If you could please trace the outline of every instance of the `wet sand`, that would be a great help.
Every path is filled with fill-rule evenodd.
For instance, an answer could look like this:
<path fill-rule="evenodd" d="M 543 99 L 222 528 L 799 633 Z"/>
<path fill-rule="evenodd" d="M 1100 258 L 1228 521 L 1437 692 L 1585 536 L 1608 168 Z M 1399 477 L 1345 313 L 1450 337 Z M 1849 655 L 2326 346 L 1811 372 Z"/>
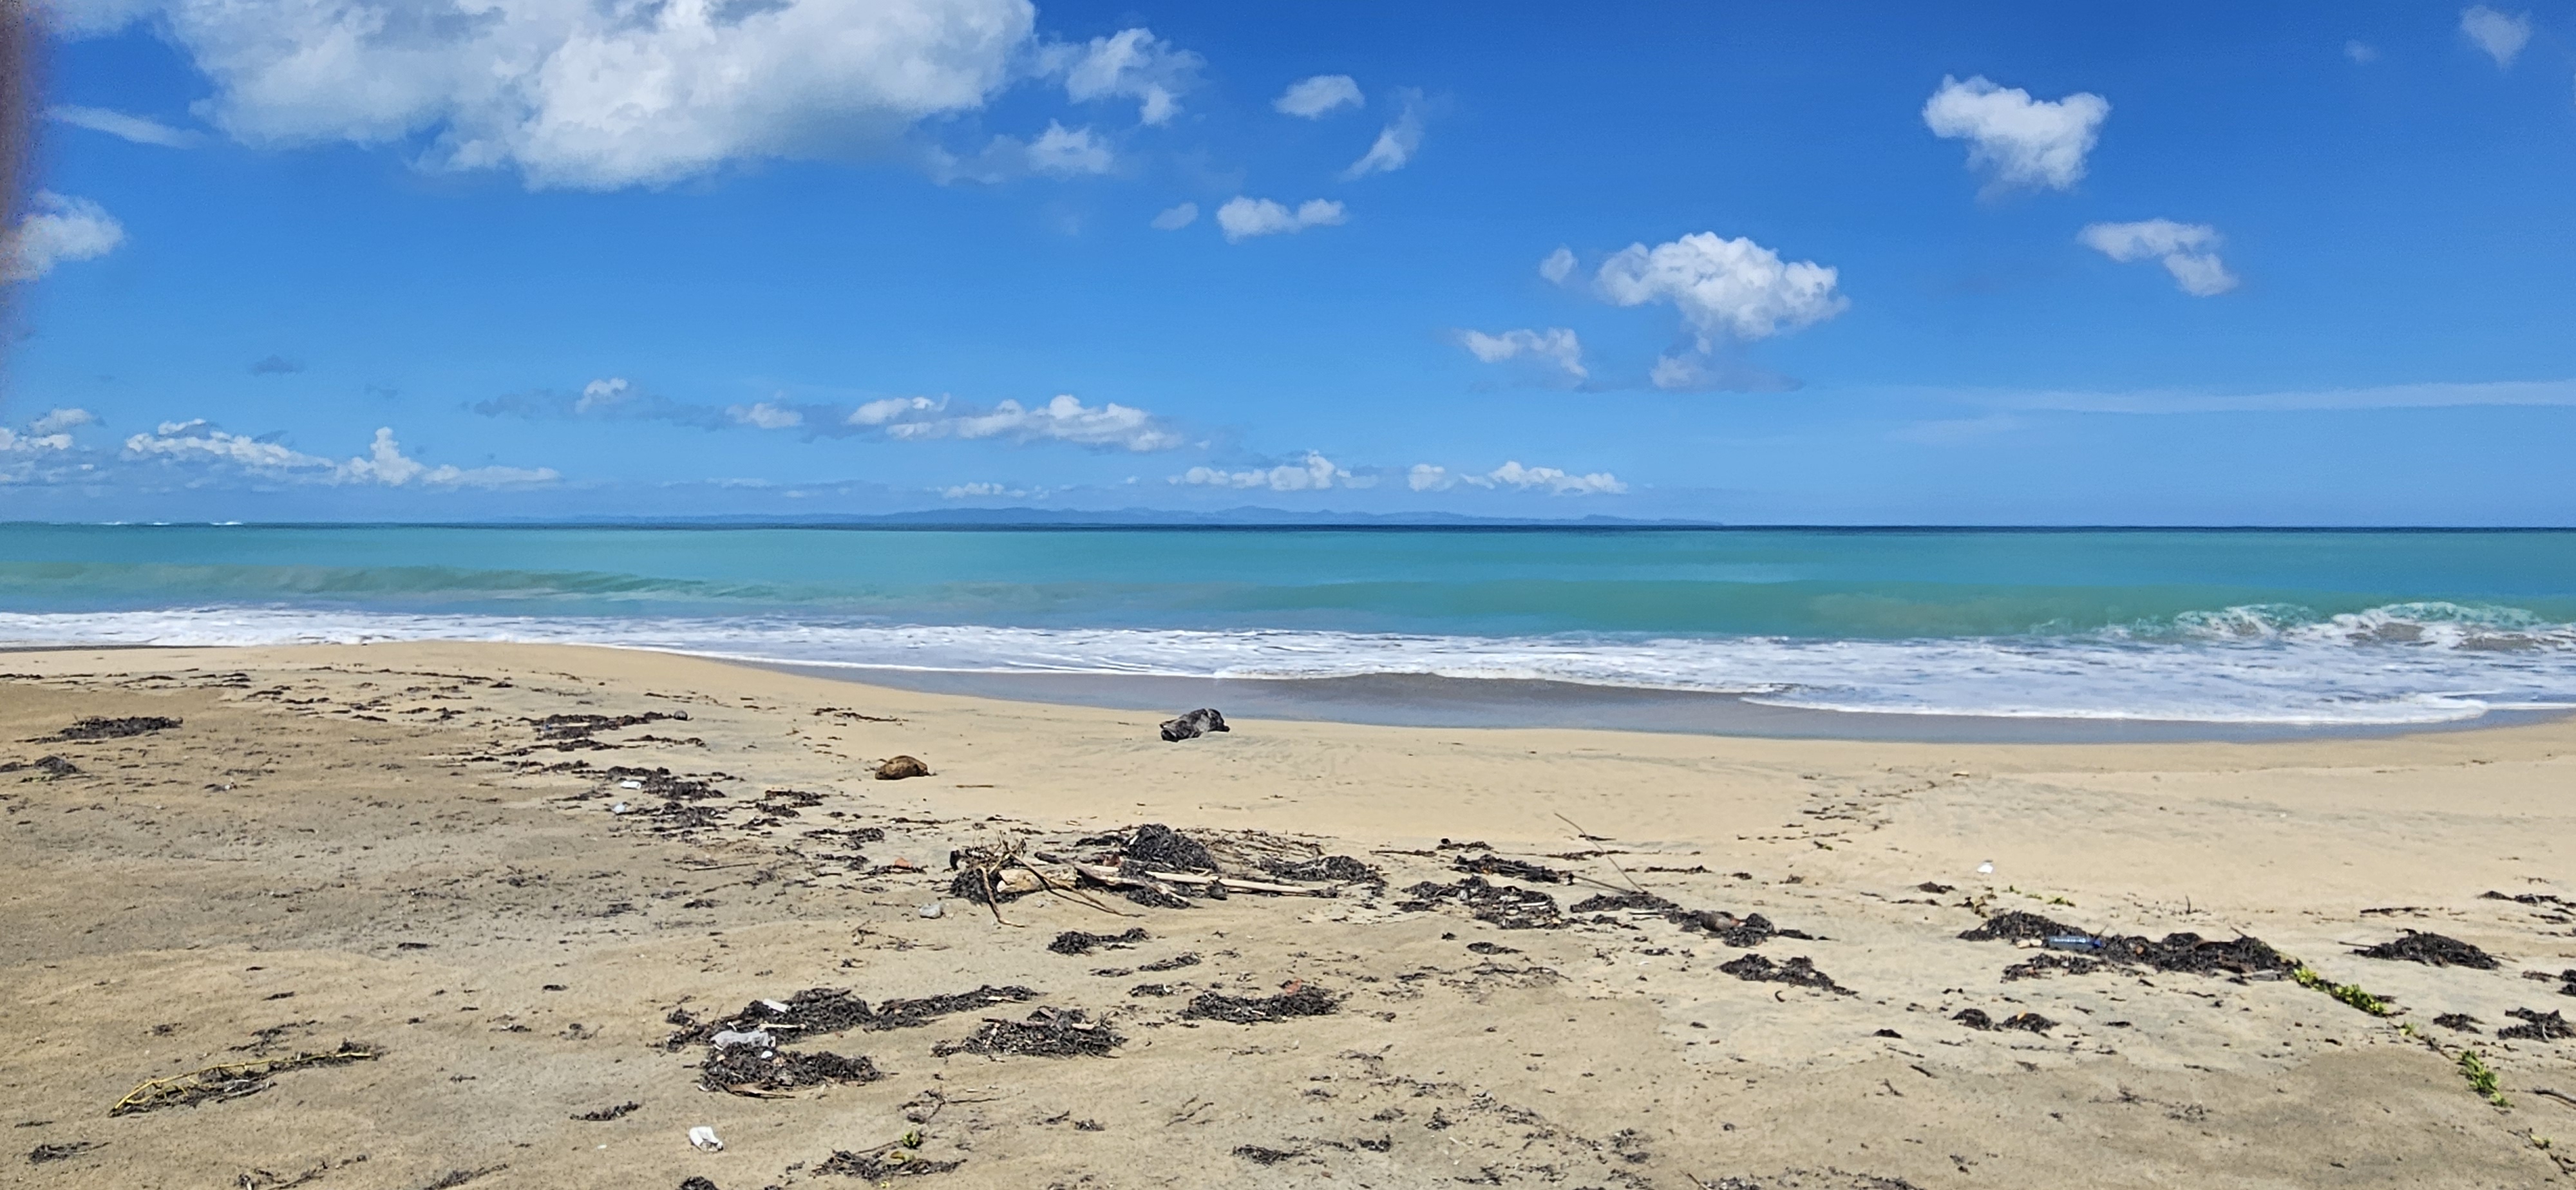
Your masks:
<path fill-rule="evenodd" d="M 1776 739 L 1663 732 L 1387 726 L 1237 717 L 1231 733 L 1166 745 L 1151 713 L 899 690 L 662 655 L 572 648 L 413 644 L 249 650 L 42 651 L 1 656 L 0 832 L 0 993 L 12 1007 L 0 1052 L 1 1182 L 47 1186 L 580 1187 L 845 1186 L 918 1175 L 923 1186 L 2279 1187 L 2552 1185 L 2575 1124 L 2576 1041 L 2496 1035 L 2576 1004 L 2557 973 L 2576 967 L 2575 727 L 2565 722 L 2371 739 L 2054 744 Z M 1341 854 L 1383 873 L 1327 897 L 1236 894 L 1152 908 L 1109 891 L 1043 891 L 988 908 L 951 892 L 951 851 L 1013 851 L 1062 879 L 1145 822 L 1180 827 L 1240 881 L 1284 883 L 1262 864 Z M 2005 977 L 2092 954 L 1957 937 L 2008 910 L 2097 934 L 2248 936 L 2387 1003 L 2380 1017 L 2263 965 L 2204 973 L 2136 964 Z M 771 1016 L 770 1049 L 867 1058 L 878 1078 L 741 1095 L 702 1089 L 709 1027 Z M 747 1005 L 839 988 L 872 1006 L 991 987 L 1035 993 L 833 1032 Z M 2356 956 L 2409 930 L 2440 932 L 2498 956 L 2493 971 Z M 230 1063 L 236 1079 L 205 1102 L 110 1115 L 138 1084 Z M 1107 1055 L 981 1054 L 957 1047 L 1036 1016 L 1035 1037 L 1076 1038 Z M 1225 1001 L 1319 991 L 1331 1013 L 1230 1024 Z M 179 719 L 110 739 L 51 739 L 84 717 Z M 1048 949 L 1064 930 L 1145 937 L 1072 955 Z M 332 1051 L 346 1040 L 368 1057 L 299 1069 L 241 1065 Z M 898 752 L 926 760 L 932 776 L 878 782 L 867 769 Z M 2473 1092 L 2460 1064 L 2468 1050 L 2496 1072 L 2503 1108 Z M 1964 1011 L 2051 1021 L 2044 1030 L 1971 1028 Z M 1748 914 L 1811 938 L 1740 932 Z M 1747 980 L 1767 966 L 1832 984 Z M 699 1124 L 723 1137 L 721 1153 L 689 1146 Z"/>

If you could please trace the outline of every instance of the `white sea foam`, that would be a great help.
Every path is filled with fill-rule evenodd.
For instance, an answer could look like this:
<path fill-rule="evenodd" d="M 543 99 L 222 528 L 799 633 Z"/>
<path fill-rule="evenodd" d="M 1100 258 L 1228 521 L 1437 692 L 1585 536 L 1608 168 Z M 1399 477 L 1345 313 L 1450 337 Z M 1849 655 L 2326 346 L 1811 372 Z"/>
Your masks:
<path fill-rule="evenodd" d="M 2461 721 L 2495 710 L 2576 708 L 2576 626 L 2544 623 L 2510 610 L 2413 603 L 2324 618 L 2285 608 L 2237 607 L 2149 625 L 2073 635 L 1914 639 L 1493 637 L 1272 630 L 1213 631 L 932 626 L 770 617 L 528 617 L 231 607 L 136 612 L 0 614 L 0 642 L 39 644 L 253 645 L 438 639 L 607 645 L 752 661 L 931 671 L 1298 679 L 1400 674 L 1738 694 L 1760 703 L 1834 711 L 2265 724 L 2401 724 Z"/>

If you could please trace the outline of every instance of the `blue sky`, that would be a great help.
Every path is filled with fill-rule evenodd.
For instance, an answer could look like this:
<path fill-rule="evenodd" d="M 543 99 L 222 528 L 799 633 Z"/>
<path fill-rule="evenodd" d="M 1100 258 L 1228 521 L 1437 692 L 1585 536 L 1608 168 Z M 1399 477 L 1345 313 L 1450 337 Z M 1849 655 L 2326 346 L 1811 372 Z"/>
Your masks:
<path fill-rule="evenodd" d="M 2576 436 L 2576 8 L 2391 4 L 2161 6 L 2154 19 L 2093 5 L 1760 5 L 1115 7 L 991 0 L 300 0 L 59 0 L 40 194 L 12 240 L 15 333 L 0 394 L 0 515 L 54 519 L 329 519 L 872 513 L 936 507 L 1275 508 L 1818 522 L 2576 524 L 2566 453 Z"/>

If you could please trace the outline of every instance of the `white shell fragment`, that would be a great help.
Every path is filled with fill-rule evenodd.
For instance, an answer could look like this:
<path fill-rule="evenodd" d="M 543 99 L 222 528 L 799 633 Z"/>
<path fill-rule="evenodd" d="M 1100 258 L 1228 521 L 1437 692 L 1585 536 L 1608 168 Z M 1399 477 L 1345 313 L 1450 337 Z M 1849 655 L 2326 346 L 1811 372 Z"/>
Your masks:
<path fill-rule="evenodd" d="M 701 1125 L 690 1128 L 687 1138 L 693 1147 L 702 1151 L 713 1152 L 722 1151 L 724 1144 L 711 1126 Z"/>

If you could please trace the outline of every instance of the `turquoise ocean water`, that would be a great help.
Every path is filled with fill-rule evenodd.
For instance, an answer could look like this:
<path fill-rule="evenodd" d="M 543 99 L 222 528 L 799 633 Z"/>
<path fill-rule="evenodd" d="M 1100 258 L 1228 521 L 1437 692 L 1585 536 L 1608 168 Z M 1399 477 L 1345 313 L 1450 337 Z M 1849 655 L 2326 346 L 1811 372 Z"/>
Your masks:
<path fill-rule="evenodd" d="M 1832 712 L 2331 726 L 2457 723 L 2496 711 L 2576 708 L 2576 532 L 1528 530 L 1043 530 L 518 528 L 0 525 L 0 643 L 236 644 L 428 638 L 611 644 L 872 672 L 1325 679 L 1401 675 L 1739 696 L 1755 704 Z"/>

